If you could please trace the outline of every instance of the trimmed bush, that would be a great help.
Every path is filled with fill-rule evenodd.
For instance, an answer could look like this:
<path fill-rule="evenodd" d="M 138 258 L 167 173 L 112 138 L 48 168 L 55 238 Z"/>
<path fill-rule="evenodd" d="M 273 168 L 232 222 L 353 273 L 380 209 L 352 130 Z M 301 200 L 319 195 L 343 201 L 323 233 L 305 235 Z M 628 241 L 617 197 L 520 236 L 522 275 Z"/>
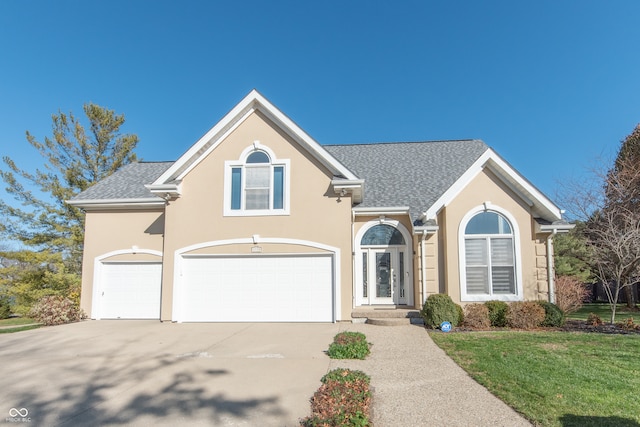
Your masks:
<path fill-rule="evenodd" d="M 507 327 L 507 315 L 509 307 L 508 304 L 502 301 L 492 300 L 484 303 L 488 310 L 490 322 L 492 327 Z"/>
<path fill-rule="evenodd" d="M 59 295 L 52 295 L 41 298 L 32 308 L 29 316 L 35 319 L 42 324 L 50 326 L 79 321 L 85 317 L 84 312 L 75 304 L 69 299 Z"/>
<path fill-rule="evenodd" d="M 346 427 L 362 427 L 370 425 L 369 417 L 371 401 L 371 393 L 369 389 L 370 377 L 360 371 L 352 371 L 348 369 L 339 368 L 331 371 L 322 378 L 322 384 L 311 399 L 312 415 L 300 421 L 301 426 L 310 427 L 341 426 Z"/>
<path fill-rule="evenodd" d="M 483 304 L 470 304 L 465 307 L 464 320 L 463 324 L 464 326 L 476 329 L 486 329 L 490 328 L 491 324 L 489 317 L 489 311 L 487 307 Z"/>
<path fill-rule="evenodd" d="M 532 329 L 540 326 L 545 319 L 545 310 L 541 305 L 536 302 L 530 301 L 525 302 L 514 302 L 509 305 L 509 309 L 507 315 L 507 321 L 509 326 L 513 328 L 524 329 Z"/>
<path fill-rule="evenodd" d="M 329 347 L 327 354 L 333 359 L 365 359 L 370 352 L 369 345 L 364 334 L 357 332 L 341 332 L 334 337 L 334 342 Z"/>
<path fill-rule="evenodd" d="M 575 312 L 581 308 L 585 300 L 590 296 L 590 292 L 578 277 L 571 276 L 559 276 L 555 278 L 555 283 L 556 305 L 565 313 L 571 313 Z"/>
<path fill-rule="evenodd" d="M 547 327 L 558 327 L 562 326 L 565 322 L 565 315 L 561 309 L 558 306 L 547 301 L 537 301 L 537 303 L 543 307 L 545 311 L 545 318 L 541 325 Z"/>
<path fill-rule="evenodd" d="M 426 300 L 424 306 L 421 311 L 421 314 L 427 327 L 434 328 L 438 328 L 442 322 L 447 321 L 454 325 L 458 325 L 460 318 L 458 309 L 455 304 L 447 294 L 432 294 Z"/>
<path fill-rule="evenodd" d="M 455 304 L 457 312 L 458 312 L 458 322 L 453 326 L 461 326 L 464 322 L 464 316 L 465 318 L 464 310 L 462 306 L 458 304 Z"/>

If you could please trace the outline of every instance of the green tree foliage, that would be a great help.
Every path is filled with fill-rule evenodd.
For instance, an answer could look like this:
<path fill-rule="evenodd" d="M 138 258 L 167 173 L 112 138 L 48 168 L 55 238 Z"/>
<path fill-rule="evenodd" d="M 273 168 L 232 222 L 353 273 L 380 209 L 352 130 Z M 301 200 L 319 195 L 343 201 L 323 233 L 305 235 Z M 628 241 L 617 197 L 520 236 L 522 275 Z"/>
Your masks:
<path fill-rule="evenodd" d="M 590 249 L 587 244 L 587 239 L 584 233 L 584 223 L 577 221 L 575 227 L 567 233 L 558 234 L 553 238 L 554 248 L 554 258 L 555 274 L 558 276 L 572 276 L 578 278 L 584 283 L 592 282 L 594 279 L 590 264 L 591 258 L 591 254 Z"/>
<path fill-rule="evenodd" d="M 30 132 L 26 133 L 27 142 L 42 156 L 44 167 L 31 172 L 18 167 L 10 157 L 2 157 L 6 167 L 0 171 L 0 175 L 6 186 L 6 190 L 16 201 L 12 204 L 0 199 L 0 215 L 3 219 L 0 229 L 0 236 L 10 241 L 20 242 L 20 251 L 4 251 L 0 256 L 15 260 L 8 270 L 0 271 L 0 275 L 5 287 L 10 286 L 13 290 L 17 306 L 22 307 L 33 302 L 33 298 L 40 292 L 47 295 L 64 288 L 66 293 L 79 281 L 84 237 L 84 213 L 80 210 L 64 202 L 129 163 L 136 160 L 134 150 L 138 142 L 138 136 L 131 134 L 122 134 L 120 129 L 125 122 L 124 115 L 89 102 L 83 108 L 88 124 L 87 128 L 71 113 L 60 113 L 52 115 L 52 135 L 40 142 Z"/>
<path fill-rule="evenodd" d="M 48 250 L 42 251 L 21 250 L 7 253 L 13 258 L 9 259 L 4 258 L 4 266 L 0 271 L 0 295 L 10 300 L 13 313 L 24 316 L 28 314 L 33 305 L 44 296 L 57 295 L 67 297 L 78 303 L 80 288 L 80 276 L 74 272 L 69 272 L 66 265 L 63 261 L 62 253 L 52 253 Z"/>

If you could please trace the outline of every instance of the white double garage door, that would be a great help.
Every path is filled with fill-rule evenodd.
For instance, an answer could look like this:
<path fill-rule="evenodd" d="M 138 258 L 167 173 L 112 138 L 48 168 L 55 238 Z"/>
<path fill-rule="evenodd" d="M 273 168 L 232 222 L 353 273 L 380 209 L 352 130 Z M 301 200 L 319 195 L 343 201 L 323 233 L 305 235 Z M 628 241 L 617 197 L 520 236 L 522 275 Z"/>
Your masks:
<path fill-rule="evenodd" d="M 180 258 L 179 273 L 175 282 L 173 320 L 184 322 L 330 322 L 335 320 L 334 290 L 334 255 L 313 255 L 209 256 L 184 256 Z M 100 318 L 159 318 L 161 295 L 161 264 L 157 263 L 104 263 Z"/>

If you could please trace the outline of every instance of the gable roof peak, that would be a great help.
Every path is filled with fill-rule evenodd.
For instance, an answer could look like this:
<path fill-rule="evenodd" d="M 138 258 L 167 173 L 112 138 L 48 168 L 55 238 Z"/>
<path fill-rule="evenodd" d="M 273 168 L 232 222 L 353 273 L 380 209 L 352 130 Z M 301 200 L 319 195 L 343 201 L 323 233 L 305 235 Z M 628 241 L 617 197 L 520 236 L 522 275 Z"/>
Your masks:
<path fill-rule="evenodd" d="M 312 138 L 287 116 L 255 89 L 252 89 L 244 98 L 194 144 L 163 174 L 149 187 L 162 186 L 172 182 L 178 182 L 212 151 L 234 130 L 239 126 L 255 111 L 259 111 L 295 141 L 335 175 L 345 177 L 349 179 L 358 179 L 355 175 L 326 151 L 321 145 Z"/>

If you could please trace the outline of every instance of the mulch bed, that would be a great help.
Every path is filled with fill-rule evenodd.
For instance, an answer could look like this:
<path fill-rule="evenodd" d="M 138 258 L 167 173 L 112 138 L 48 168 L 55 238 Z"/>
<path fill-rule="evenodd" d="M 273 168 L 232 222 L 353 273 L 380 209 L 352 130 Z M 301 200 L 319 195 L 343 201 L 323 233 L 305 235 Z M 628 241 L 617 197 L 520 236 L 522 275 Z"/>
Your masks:
<path fill-rule="evenodd" d="M 597 333 L 608 334 L 640 335 L 640 329 L 637 325 L 635 329 L 627 329 L 622 327 L 617 324 L 613 325 L 609 323 L 604 323 L 600 325 L 592 325 L 582 320 L 567 320 L 562 327 L 554 328 L 546 328 L 540 327 L 533 330 L 536 331 L 552 331 L 575 332 Z M 517 331 L 520 329 L 505 328 L 477 329 L 461 326 L 452 329 L 452 332 L 481 332 L 504 331 Z M 619 322 L 624 320 L 626 318 L 619 318 Z"/>
<path fill-rule="evenodd" d="M 626 329 L 616 325 L 612 325 L 609 323 L 605 323 L 601 325 L 589 325 L 586 321 L 578 320 L 567 320 L 564 326 L 556 329 L 563 331 L 572 332 L 585 332 L 611 334 L 631 334 L 640 335 L 640 329 L 637 328 L 633 329 Z M 621 317 L 619 320 L 623 320 Z"/>

